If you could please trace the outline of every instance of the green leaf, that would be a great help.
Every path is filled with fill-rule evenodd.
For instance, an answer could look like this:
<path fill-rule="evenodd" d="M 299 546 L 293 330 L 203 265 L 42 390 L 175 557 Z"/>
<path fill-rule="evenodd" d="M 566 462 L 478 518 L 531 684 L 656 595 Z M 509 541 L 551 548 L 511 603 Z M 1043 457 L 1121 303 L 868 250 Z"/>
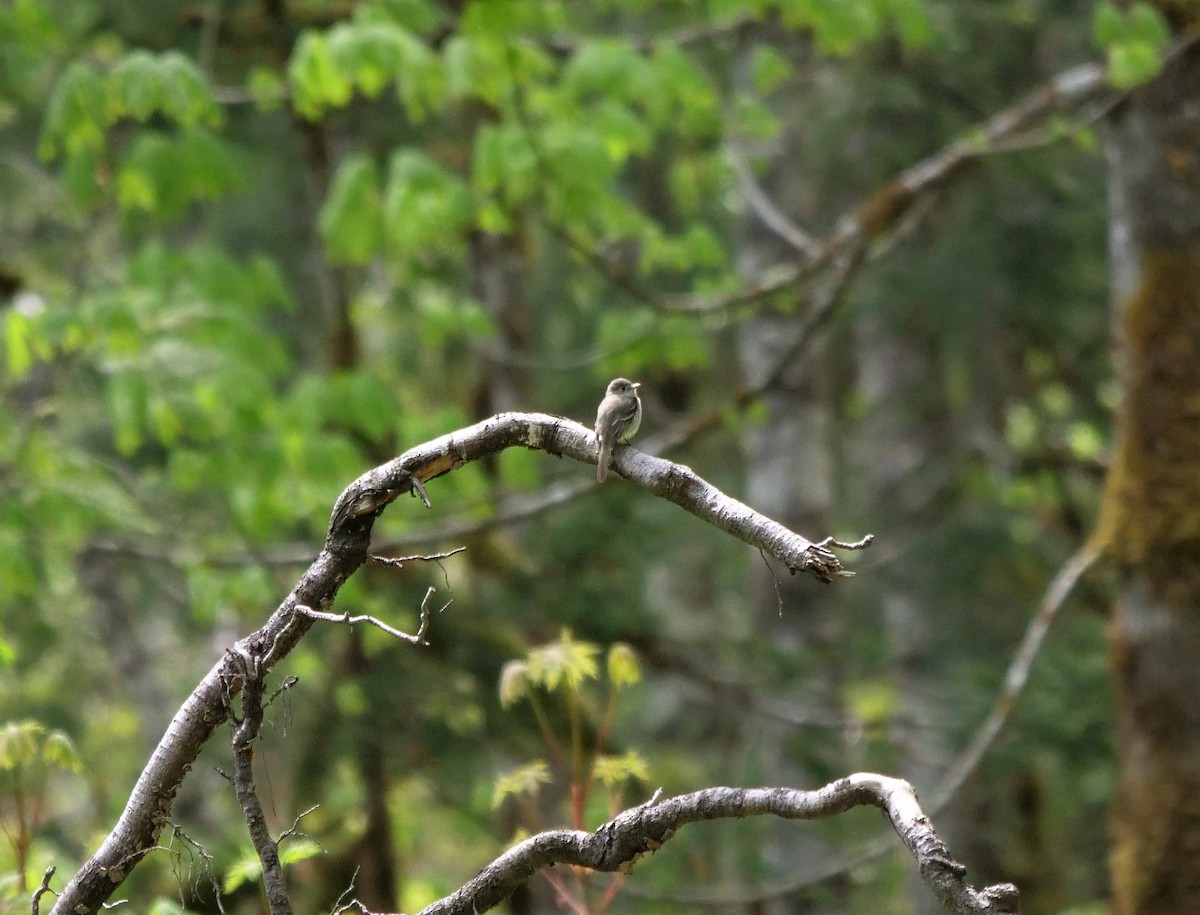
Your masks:
<path fill-rule="evenodd" d="M 671 89 L 642 100 L 648 113 L 656 124 L 667 126 L 684 136 L 697 139 L 710 138 L 722 132 L 722 115 L 720 98 L 711 80 L 692 57 L 673 44 L 660 44 L 651 57 L 658 85 Z"/>
<path fill-rule="evenodd" d="M 472 186 L 485 194 L 499 193 L 508 204 L 515 204 L 527 200 L 533 193 L 538 181 L 538 165 L 537 156 L 526 131 L 517 125 L 509 124 L 484 125 L 476 132 L 473 159 Z"/>
<path fill-rule="evenodd" d="M 648 90 L 654 86 L 656 79 L 653 66 L 643 53 L 629 43 L 610 40 L 592 40 L 581 43 L 562 71 L 561 88 L 578 102 L 592 97 L 605 100 L 636 101 L 645 97 Z"/>
<path fill-rule="evenodd" d="M 371 440 L 381 439 L 392 429 L 399 411 L 394 393 L 375 372 L 365 371 L 341 372 L 331 380 L 331 392 L 336 404 L 336 419 L 353 430 L 361 433 Z"/>
<path fill-rule="evenodd" d="M 1072 454 L 1081 459 L 1095 459 L 1101 452 L 1105 441 L 1097 427 L 1089 423 L 1081 422 L 1074 422 L 1067 429 L 1067 443 Z"/>
<path fill-rule="evenodd" d="M 287 89 L 284 81 L 276 71 L 267 67 L 258 66 L 251 68 L 246 84 L 248 92 L 253 99 L 257 110 L 264 112 L 275 111 L 281 107 L 286 98 Z"/>
<path fill-rule="evenodd" d="M 750 65 L 752 82 L 755 92 L 760 95 L 767 95 L 791 76 L 794 71 L 792 64 L 775 49 L 767 45 L 761 45 L 753 52 Z"/>
<path fill-rule="evenodd" d="M 607 659 L 607 671 L 610 682 L 617 688 L 621 688 L 638 683 L 642 678 L 641 667 L 636 654 L 630 645 L 623 643 L 616 643 L 610 648 Z"/>
<path fill-rule="evenodd" d="M 109 124 L 121 117 L 131 117 L 142 122 L 160 113 L 184 127 L 204 123 L 212 125 L 219 121 L 220 111 L 207 81 L 191 60 L 177 50 L 156 54 L 143 50 L 136 50 L 121 58 L 109 73 L 106 81 L 109 92 Z"/>
<path fill-rule="evenodd" d="M 630 750 L 621 756 L 601 756 L 594 761 L 593 776 L 606 787 L 615 788 L 629 781 L 648 782 L 650 776 L 649 767 L 643 758 L 635 751 Z"/>
<path fill-rule="evenodd" d="M 69 737 L 60 731 L 52 731 L 46 735 L 42 751 L 42 758 L 46 765 L 72 772 L 80 772 L 83 768 L 83 764 L 78 752 Z"/>
<path fill-rule="evenodd" d="M 1144 2 L 1135 2 L 1128 14 L 1129 28 L 1129 39 L 1142 43 L 1157 50 L 1165 48 L 1170 41 L 1171 35 L 1170 27 L 1161 11 L 1150 3 Z"/>
<path fill-rule="evenodd" d="M 15 309 L 9 309 L 4 325 L 6 362 L 9 375 L 17 380 L 24 377 L 34 362 L 33 354 L 32 329 L 28 318 Z"/>
<path fill-rule="evenodd" d="M 122 59 L 109 73 L 108 84 L 113 97 L 111 110 L 115 116 L 127 115 L 143 122 L 163 107 L 167 101 L 160 75 L 158 61 L 149 51 L 137 50 Z"/>
<path fill-rule="evenodd" d="M 309 120 L 317 120 L 327 107 L 345 107 L 352 95 L 352 84 L 339 68 L 325 36 L 318 32 L 307 30 L 300 35 L 287 66 L 288 79 L 292 89 L 293 104 L 297 112 Z"/>
<path fill-rule="evenodd" d="M 215 199 L 241 185 L 243 171 L 227 144 L 206 128 L 197 126 L 170 133 L 153 130 L 139 131 L 117 174 L 117 202 L 122 209 L 143 211 L 160 218 L 173 219 L 183 215 L 191 204 L 201 200 Z"/>
<path fill-rule="evenodd" d="M 894 714 L 900 703 L 900 694 L 893 683 L 882 680 L 872 680 L 848 684 L 846 691 L 846 705 L 851 714 L 864 723 L 870 725 L 882 723 Z"/>
<path fill-rule="evenodd" d="M 511 660 L 502 667 L 499 685 L 499 697 L 502 707 L 509 708 L 527 694 L 529 685 L 528 666 L 525 661 Z"/>
<path fill-rule="evenodd" d="M 1156 49 L 1141 43 L 1119 44 L 1110 48 L 1108 58 L 1108 77 L 1113 86 L 1119 88 L 1127 88 L 1139 85 L 1152 79 L 1161 70 L 1162 56 Z"/>
<path fill-rule="evenodd" d="M 97 152 L 105 146 L 104 131 L 108 124 L 109 95 L 104 82 L 91 68 L 80 62 L 72 62 L 55 85 L 47 105 L 39 148 L 39 154 L 45 158 L 52 158 L 60 153 Z"/>
<path fill-rule="evenodd" d="M 383 234 L 382 213 L 378 170 L 373 160 L 365 153 L 350 155 L 338 166 L 328 195 L 320 213 L 318 226 L 331 260 L 340 263 L 362 264 L 370 260 L 379 249 Z"/>
<path fill-rule="evenodd" d="M 1103 0 L 1097 5 L 1093 18 L 1093 41 L 1098 47 L 1105 49 L 1123 39 L 1127 33 L 1127 21 L 1123 12 L 1110 0 Z"/>
<path fill-rule="evenodd" d="M 550 783 L 552 779 L 549 767 L 543 760 L 536 760 L 497 779 L 494 787 L 492 799 L 492 808 L 497 809 L 509 796 L 524 796 L 532 798 L 538 794 L 541 785 Z"/>
<path fill-rule="evenodd" d="M 469 191 L 461 179 L 441 167 L 423 152 L 415 149 L 400 149 L 391 158 L 383 205 L 385 234 L 390 245 L 398 253 L 408 256 L 431 255 L 457 249 L 463 242 L 463 234 L 472 217 L 472 203 Z"/>
<path fill-rule="evenodd" d="M 246 849 L 238 859 L 227 868 L 222 885 L 223 891 L 227 894 L 233 893 L 244 884 L 258 879 L 261 875 L 261 862 L 253 849 Z"/>
<path fill-rule="evenodd" d="M 283 867 L 321 855 L 325 853 L 321 845 L 312 839 L 303 837 L 290 837 L 280 845 L 279 852 L 280 862 Z"/>
<path fill-rule="evenodd" d="M 902 43 L 908 48 L 920 48 L 929 45 L 934 37 L 933 27 L 923 0 L 881 0 L 881 7 L 898 32 Z"/>
<path fill-rule="evenodd" d="M 564 629 L 557 641 L 533 649 L 528 656 L 528 674 L 530 682 L 540 685 L 553 693 L 561 684 L 575 690 L 587 680 L 596 678 L 598 674 L 597 657 L 600 649 L 595 644 L 574 640 L 569 629 Z"/>
<path fill-rule="evenodd" d="M 12 770 L 33 764 L 37 760 L 39 744 L 46 730 L 44 725 L 31 719 L 19 721 L 10 721 L 0 726 L 0 769 Z"/>

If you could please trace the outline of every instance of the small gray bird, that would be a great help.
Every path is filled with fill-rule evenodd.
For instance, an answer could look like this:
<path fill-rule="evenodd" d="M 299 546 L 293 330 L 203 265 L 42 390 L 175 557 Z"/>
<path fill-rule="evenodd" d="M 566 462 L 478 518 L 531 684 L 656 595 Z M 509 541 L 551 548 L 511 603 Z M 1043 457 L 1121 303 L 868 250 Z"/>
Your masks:
<path fill-rule="evenodd" d="M 598 408 L 595 427 L 595 434 L 598 450 L 597 480 L 602 483 L 606 478 L 613 448 L 618 443 L 628 443 L 637 432 L 642 418 L 642 404 L 637 393 L 640 383 L 632 382 L 624 378 L 616 378 L 609 383 L 605 396 Z"/>

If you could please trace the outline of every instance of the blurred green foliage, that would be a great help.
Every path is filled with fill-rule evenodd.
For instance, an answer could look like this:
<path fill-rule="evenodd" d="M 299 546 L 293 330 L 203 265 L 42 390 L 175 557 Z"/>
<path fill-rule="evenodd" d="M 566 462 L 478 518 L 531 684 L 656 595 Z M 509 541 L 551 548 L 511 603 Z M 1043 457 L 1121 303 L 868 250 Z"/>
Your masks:
<path fill-rule="evenodd" d="M 636 284 L 680 295 L 739 288 L 748 221 L 731 150 L 747 156 L 755 180 L 770 180 L 769 149 L 790 131 L 802 136 L 800 221 L 821 238 L 852 203 L 1098 45 L 1118 86 L 1152 77 L 1168 36 L 1150 4 L 887 0 L 566 4 L 552 0 L 165 3 L 137 11 L 114 0 L 14 0 L 0 8 L 0 717 L 41 746 L 75 745 L 82 771 L 51 793 L 22 853 L 0 852 L 1 893 L 14 900 L 49 862 L 68 875 L 116 818 L 141 767 L 181 699 L 224 649 L 269 614 L 319 548 L 338 492 L 368 467 L 498 409 L 544 409 L 589 421 L 606 380 L 619 373 L 645 382 L 648 436 L 716 408 L 721 427 L 691 441 L 681 459 L 739 496 L 746 477 L 745 441 L 772 422 L 763 400 L 735 408 L 740 332 L 759 313 L 785 322 L 807 304 L 797 291 L 706 317 L 664 313 Z M 375 907 L 414 910 L 459 886 L 522 825 L 492 799 L 573 790 L 580 824 L 589 781 L 679 792 L 719 783 L 780 782 L 799 760 L 814 779 L 926 757 L 941 766 L 966 744 L 1001 685 L 1004 667 L 1047 577 L 1087 532 L 1115 400 L 1108 358 L 1102 161 L 1085 124 L 1051 124 L 1052 142 L 994 157 L 934 202 L 925 222 L 862 270 L 811 369 L 829 380 L 834 533 L 875 531 L 880 542 L 821 605 L 777 607 L 756 559 L 729 537 L 619 482 L 515 525 L 488 526 L 505 500 L 589 474 L 540 454 L 508 455 L 431 482 L 432 513 L 404 500 L 379 522 L 376 546 L 400 554 L 467 543 L 465 559 L 360 572 L 343 590 L 338 608 L 412 626 L 428 585 L 454 604 L 435 619 L 428 651 L 391 643 L 380 632 L 319 627 L 279 670 L 301 680 L 281 701 L 259 756 L 272 785 L 276 833 L 314 803 L 290 867 L 300 911 L 327 911 L 363 860 L 379 853 L 395 871 Z M 1078 610 L 1038 663 L 1009 735 L 945 815 L 949 837 L 976 874 L 1059 888 L 1027 898 L 1030 912 L 1082 911 L 1104 892 L 1103 843 L 1062 840 L 1100 834 L 1113 768 L 1101 619 Z M 183 831 L 143 863 L 122 890 L 152 912 L 211 911 L 220 885 L 229 910 L 253 911 L 260 891 L 230 789 L 215 772 L 229 756 L 219 736 L 183 788 L 172 820 Z M 857 379 L 857 329 L 868 324 L 925 354 L 922 379 L 892 411 L 910 435 L 936 441 L 933 456 L 896 483 L 895 502 L 862 504 L 863 462 L 848 444 L 874 409 Z M 761 853 L 781 827 L 750 821 L 696 829 L 638 869 L 638 912 L 668 912 L 682 886 L 762 886 L 798 876 Z M 910 871 L 901 857 L 792 896 L 856 912 L 881 911 Z M 911 598 L 929 647 L 919 671 L 897 670 L 881 621 L 890 594 Z M 835 638 L 800 646 L 766 634 L 776 614 L 828 613 Z M 877 820 L 814 826 L 833 857 L 880 833 Z M 932 720 L 905 720 L 902 700 L 916 692 L 939 710 Z M 828 680 L 828 696 L 795 694 L 811 675 Z M 555 746 L 573 765 L 530 764 Z M 788 765 L 762 748 L 782 733 Z M 614 705 L 600 683 L 629 694 Z"/>

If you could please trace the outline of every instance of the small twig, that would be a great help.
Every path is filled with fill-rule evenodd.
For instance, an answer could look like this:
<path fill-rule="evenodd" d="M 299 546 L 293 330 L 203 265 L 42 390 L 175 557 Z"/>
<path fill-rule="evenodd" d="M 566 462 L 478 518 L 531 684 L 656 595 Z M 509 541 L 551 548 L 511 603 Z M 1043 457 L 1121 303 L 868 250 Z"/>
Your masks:
<path fill-rule="evenodd" d="M 300 835 L 309 835 L 306 833 L 299 833 L 297 828 L 301 819 L 318 809 L 321 805 L 315 804 L 301 813 L 294 819 L 293 824 L 278 837 L 277 844 L 281 844 L 285 839 Z M 323 846 L 313 838 L 314 842 L 324 850 Z"/>
<path fill-rule="evenodd" d="M 354 893 L 355 885 L 361 867 L 356 866 L 348 885 L 334 902 L 334 907 L 331 911 L 331 915 L 338 915 L 345 910 L 351 905 L 357 904 L 357 899 L 352 897 L 349 902 L 344 905 L 343 904 L 347 897 Z"/>
<path fill-rule="evenodd" d="M 59 895 L 49 887 L 50 882 L 56 871 L 56 866 L 50 865 L 45 871 L 40 884 L 31 896 L 31 915 L 39 915 L 40 903 L 41 896 L 48 892 L 55 896 Z"/>
<path fill-rule="evenodd" d="M 398 569 L 403 568 L 404 563 L 417 561 L 430 562 L 437 562 L 465 551 L 467 547 L 463 546 L 442 553 L 412 555 L 400 557 L 390 557 L 372 554 L 369 558 L 373 562 Z"/>
<path fill-rule="evenodd" d="M 288 676 L 282 682 L 278 688 L 265 700 L 264 705 L 269 706 L 280 696 L 299 682 L 299 678 L 295 676 Z"/>
<path fill-rule="evenodd" d="M 783 599 L 781 583 L 779 578 L 771 566 L 763 549 L 759 548 L 758 553 L 763 563 L 772 579 L 777 602 L 777 612 L 781 618 L 783 614 Z M 817 546 L 828 546 L 827 542 L 823 542 Z M 830 539 L 826 537 L 826 541 Z"/>
<path fill-rule="evenodd" d="M 183 854 L 174 847 L 174 842 L 177 838 L 187 848 L 198 854 L 203 862 L 202 872 L 208 876 L 218 911 L 224 913 L 221 889 L 215 870 L 215 859 L 200 842 L 188 835 L 178 823 L 172 823 L 171 844 L 162 849 L 171 855 L 177 866 L 183 859 Z M 182 873 L 176 871 L 180 892 L 180 909 L 186 909 L 184 895 L 184 882 Z M 191 883 L 191 892 L 196 893 L 199 883 L 199 874 Z M 187 867 L 191 873 L 193 865 L 189 859 Z"/>
<path fill-rule="evenodd" d="M 576 915 L 588 915 L 588 910 L 580 901 L 574 898 L 558 875 L 544 868 L 539 874 L 552 888 L 555 892 L 555 899 L 560 908 L 568 908 Z"/>
<path fill-rule="evenodd" d="M 376 627 L 394 637 L 416 645 L 428 645 L 426 638 L 431 617 L 430 608 L 430 599 L 437 590 L 430 585 L 421 604 L 419 629 L 415 635 L 405 633 L 370 615 L 351 616 L 348 612 L 343 614 L 328 613 L 317 611 L 305 605 L 297 605 L 296 612 L 314 620 L 346 625 L 354 625 L 365 623 Z M 438 612 L 442 612 L 450 606 L 451 601 L 442 606 Z"/>
<path fill-rule="evenodd" d="M 742 198 L 762 223 L 777 236 L 797 252 L 808 258 L 815 258 L 820 252 L 820 245 L 808 234 L 779 209 L 759 183 L 750 164 L 734 141 L 726 145 L 726 152 L 734 172 Z"/>
<path fill-rule="evenodd" d="M 862 550 L 870 546 L 874 539 L 874 535 L 869 533 L 859 540 L 851 542 L 846 542 L 840 541 L 830 536 L 821 541 L 818 545 L 822 547 L 832 547 L 838 549 L 851 551 Z"/>
<path fill-rule="evenodd" d="M 427 509 L 433 509 L 427 492 L 422 481 L 415 474 L 410 477 L 413 492 L 417 494 Z"/>

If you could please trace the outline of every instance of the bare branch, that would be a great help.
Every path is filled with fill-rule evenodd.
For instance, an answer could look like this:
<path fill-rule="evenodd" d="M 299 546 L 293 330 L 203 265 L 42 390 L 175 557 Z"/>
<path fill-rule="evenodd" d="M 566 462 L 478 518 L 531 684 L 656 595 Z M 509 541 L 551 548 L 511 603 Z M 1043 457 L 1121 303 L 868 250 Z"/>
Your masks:
<path fill-rule="evenodd" d="M 295 611 L 311 619 L 340 624 L 353 625 L 364 623 L 374 626 L 394 637 L 415 645 L 428 646 L 426 638 L 431 617 L 430 600 L 436 590 L 431 586 L 427 591 L 421 605 L 419 627 L 416 635 L 411 635 L 398 630 L 370 615 L 359 615 L 324 613 L 303 605 L 297 607 Z M 449 607 L 449 602 L 439 609 L 439 614 Z"/>
<path fill-rule="evenodd" d="M 1047 587 L 1038 610 L 1031 621 L 1005 675 L 1004 685 L 989 714 L 964 752 L 943 777 L 933 801 L 935 810 L 947 804 L 994 743 L 1006 724 L 1018 697 L 1026 685 L 1032 665 L 1060 609 L 1080 579 L 1103 552 L 1093 544 L 1084 544 L 1057 572 Z"/>
<path fill-rule="evenodd" d="M 244 685 L 243 658 L 258 658 L 259 674 L 264 675 L 293 649 L 317 619 L 311 614 L 328 614 L 341 585 L 369 559 L 373 525 L 384 509 L 399 496 L 475 460 L 511 447 L 524 447 L 595 464 L 596 452 L 593 431 L 569 419 L 542 414 L 506 413 L 427 442 L 362 475 L 344 491 L 335 504 L 324 546 L 290 593 L 261 628 L 245 638 L 211 668 L 177 712 L 138 779 L 120 819 L 95 853 L 82 865 L 56 902 L 54 913 L 81 915 L 96 911 L 144 856 L 153 850 L 169 816 L 177 790 L 215 728 L 229 717 L 230 700 Z M 764 516 L 705 482 L 688 468 L 622 446 L 614 456 L 614 468 L 626 478 L 775 557 L 794 572 L 805 571 L 825 582 L 846 574 L 835 554 Z"/>
<path fill-rule="evenodd" d="M 966 748 L 948 768 L 935 789 L 929 808 L 930 815 L 937 815 L 948 806 L 971 772 L 975 770 L 1004 728 L 1028 679 L 1032 664 L 1058 612 L 1080 579 L 1101 555 L 1101 550 L 1085 543 L 1053 576 L 1006 672 L 1003 689 L 997 697 L 992 710 Z M 709 889 L 674 891 L 668 893 L 648 891 L 636 885 L 626 888 L 631 895 L 653 901 L 717 907 L 752 906 L 795 893 L 799 888 L 846 874 L 883 856 L 891 847 L 886 841 L 874 841 L 854 852 L 809 869 L 800 877 L 778 882 L 766 887 L 746 887 L 716 891 Z M 741 700 L 756 710 L 783 720 L 789 720 L 787 712 L 772 710 L 745 689 L 736 685 Z M 701 671 L 700 677 L 718 685 L 727 685 Z M 818 723 L 833 727 L 845 726 L 838 719 Z M 803 725 L 813 724 L 811 719 L 792 722 Z"/>
<path fill-rule="evenodd" d="M 924 882 L 950 912 L 1001 915 L 1017 912 L 1018 892 L 1011 884 L 997 884 L 978 891 L 965 881 L 966 868 L 954 861 L 919 805 L 914 789 L 905 781 L 871 773 L 857 773 L 813 791 L 784 788 L 743 789 L 719 787 L 645 804 L 626 811 L 592 833 L 570 830 L 544 832 L 523 841 L 492 862 L 455 893 L 425 908 L 419 915 L 477 915 L 502 903 L 526 878 L 554 864 L 569 864 L 599 871 L 627 873 L 638 860 L 656 851 L 684 825 L 696 822 L 770 814 L 789 820 L 811 820 L 837 815 L 858 806 L 873 805 L 882 810 L 913 855 Z"/>
<path fill-rule="evenodd" d="M 489 454 L 517 445 L 594 464 L 596 455 L 593 431 L 568 418 L 536 413 L 504 413 L 422 445 L 360 477 L 338 500 L 331 529 L 362 519 L 374 519 L 383 508 L 410 487 L 413 479 L 427 481 Z M 624 446 L 615 451 L 614 469 L 635 484 L 681 507 L 751 545 L 764 549 L 794 572 L 806 571 L 825 581 L 845 574 L 834 553 L 792 532 L 707 483 L 686 467 Z"/>
<path fill-rule="evenodd" d="M 742 198 L 762 223 L 778 237 L 800 254 L 807 258 L 814 258 L 820 251 L 819 244 L 777 207 L 766 191 L 762 187 L 745 155 L 735 142 L 726 145 L 726 152 L 733 169 Z"/>
<path fill-rule="evenodd" d="M 283 878 L 277 842 L 271 837 L 253 778 L 254 745 L 257 741 L 263 719 L 263 657 L 247 652 L 229 652 L 241 666 L 243 718 L 237 724 L 233 737 L 234 774 L 233 783 L 252 841 L 261 863 L 267 899 L 271 915 L 291 915 L 292 908 Z"/>

